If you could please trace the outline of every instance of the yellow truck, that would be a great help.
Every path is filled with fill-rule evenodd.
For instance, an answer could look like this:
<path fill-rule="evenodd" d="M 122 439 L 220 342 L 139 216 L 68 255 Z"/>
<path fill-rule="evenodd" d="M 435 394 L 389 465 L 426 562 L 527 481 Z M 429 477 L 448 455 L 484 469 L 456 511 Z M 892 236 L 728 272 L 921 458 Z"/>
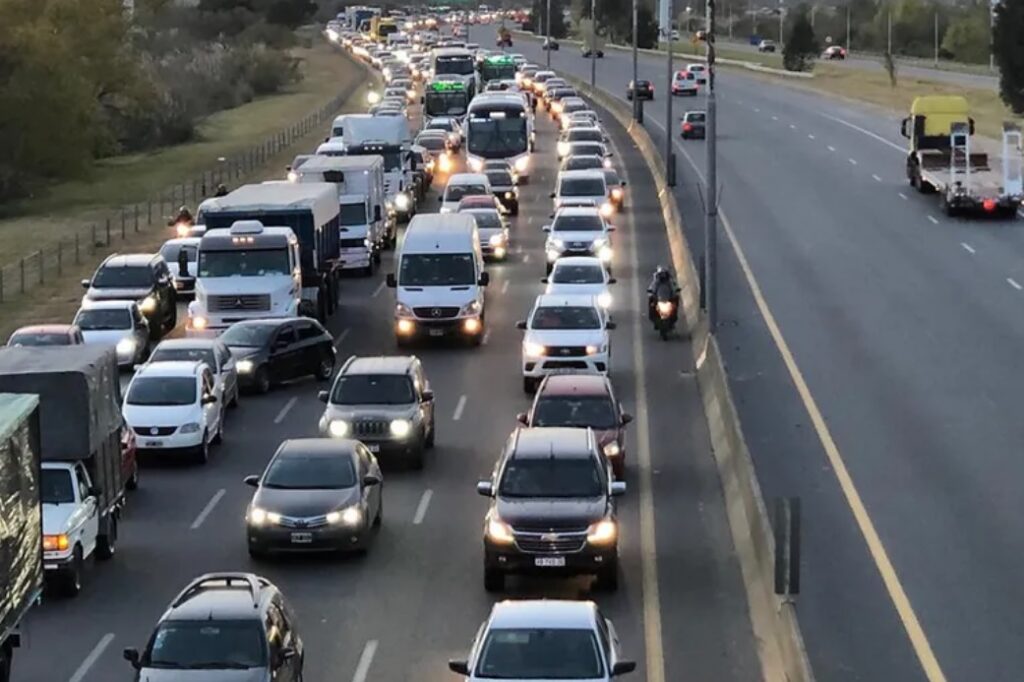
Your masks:
<path fill-rule="evenodd" d="M 392 34 L 400 31 L 398 24 L 394 19 L 379 16 L 375 16 L 370 19 L 370 30 L 369 32 L 371 40 L 379 43 L 383 43 L 387 42 L 387 37 Z"/>
<path fill-rule="evenodd" d="M 915 98 L 911 106 L 910 116 L 902 120 L 901 134 L 910 141 L 905 169 L 910 184 L 921 193 L 938 193 L 942 210 L 949 216 L 961 214 L 980 214 L 1013 219 L 1017 216 L 1024 194 L 1022 183 L 1022 137 L 1020 127 L 1010 122 L 1003 123 L 1002 140 L 1002 169 L 996 172 L 988 153 L 971 151 L 971 138 L 974 133 L 974 121 L 970 116 L 967 100 L 959 96 L 923 96 Z"/>

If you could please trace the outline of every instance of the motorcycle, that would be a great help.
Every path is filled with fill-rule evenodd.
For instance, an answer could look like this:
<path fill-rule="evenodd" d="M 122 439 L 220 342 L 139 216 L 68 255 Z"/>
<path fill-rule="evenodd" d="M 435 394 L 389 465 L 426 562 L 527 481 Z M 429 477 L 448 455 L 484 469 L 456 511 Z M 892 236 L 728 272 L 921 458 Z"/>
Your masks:
<path fill-rule="evenodd" d="M 194 221 L 186 220 L 172 220 L 168 222 L 168 226 L 172 227 L 177 237 L 182 238 L 191 236 L 192 231 L 194 227 Z"/>
<path fill-rule="evenodd" d="M 668 340 L 669 336 L 674 330 L 677 318 L 676 302 L 669 300 L 658 300 L 655 304 L 656 314 L 653 321 L 655 328 L 659 333 L 662 340 Z"/>

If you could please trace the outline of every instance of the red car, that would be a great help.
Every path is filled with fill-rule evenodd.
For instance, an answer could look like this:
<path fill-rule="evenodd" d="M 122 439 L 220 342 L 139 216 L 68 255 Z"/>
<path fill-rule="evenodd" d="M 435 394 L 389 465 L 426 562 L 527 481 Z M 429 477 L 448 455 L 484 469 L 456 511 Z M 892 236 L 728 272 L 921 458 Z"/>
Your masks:
<path fill-rule="evenodd" d="M 615 477 L 622 480 L 625 473 L 625 426 L 632 421 L 632 416 L 622 411 L 622 407 L 615 396 L 610 379 L 601 375 L 577 374 L 548 375 L 540 384 L 530 411 L 519 415 L 517 419 L 522 425 L 530 427 L 567 427 L 592 428 L 605 455 L 611 464 Z"/>

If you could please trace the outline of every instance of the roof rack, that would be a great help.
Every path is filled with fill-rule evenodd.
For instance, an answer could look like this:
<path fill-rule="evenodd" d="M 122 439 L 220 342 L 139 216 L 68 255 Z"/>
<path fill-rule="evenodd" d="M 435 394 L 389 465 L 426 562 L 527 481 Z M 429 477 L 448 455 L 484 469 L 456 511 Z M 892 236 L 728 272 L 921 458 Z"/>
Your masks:
<path fill-rule="evenodd" d="M 239 572 L 218 572 L 205 574 L 193 580 L 172 602 L 171 608 L 177 608 L 204 589 L 208 583 L 217 582 L 222 582 L 230 588 L 233 584 L 245 584 L 252 598 L 254 609 L 259 607 L 259 598 L 262 588 L 259 577 L 254 574 Z"/>

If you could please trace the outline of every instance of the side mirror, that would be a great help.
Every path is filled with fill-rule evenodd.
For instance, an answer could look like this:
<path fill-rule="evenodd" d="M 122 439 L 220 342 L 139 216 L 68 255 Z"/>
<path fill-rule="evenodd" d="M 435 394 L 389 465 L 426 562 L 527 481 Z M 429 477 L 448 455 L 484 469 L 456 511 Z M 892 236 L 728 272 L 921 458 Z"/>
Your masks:
<path fill-rule="evenodd" d="M 909 126 L 910 118 L 903 118 L 901 121 L 900 132 L 903 137 L 908 138 L 910 137 Z"/>
<path fill-rule="evenodd" d="M 635 670 L 637 665 L 635 661 L 622 660 L 617 662 L 613 665 L 611 674 L 613 677 L 630 673 Z"/>
<path fill-rule="evenodd" d="M 448 665 L 450 671 L 460 675 L 466 676 L 470 675 L 468 661 L 464 660 L 449 660 Z"/>
<path fill-rule="evenodd" d="M 516 322 L 516 328 L 520 330 L 524 330 L 524 332 L 527 328 L 527 322 L 523 320 Z"/>
<path fill-rule="evenodd" d="M 610 492 L 613 497 L 620 496 L 624 495 L 626 491 L 626 482 L 622 481 L 613 481 L 610 485 Z"/>
<path fill-rule="evenodd" d="M 374 221 L 378 221 L 382 219 L 382 214 L 380 205 L 376 205 L 374 208 Z"/>
<path fill-rule="evenodd" d="M 422 392 L 422 402 L 432 402 L 434 399 L 434 395 L 433 391 L 428 389 Z"/>
<path fill-rule="evenodd" d="M 623 180 L 621 181 L 620 182 L 620 186 L 625 187 L 628 185 L 627 181 Z"/>
<path fill-rule="evenodd" d="M 631 414 L 627 413 L 622 413 L 620 419 L 620 423 L 624 426 L 632 422 L 634 418 Z"/>
<path fill-rule="evenodd" d="M 613 330 L 616 329 L 617 325 L 614 321 L 608 320 L 605 325 L 605 329 L 609 330 Z"/>
<path fill-rule="evenodd" d="M 520 424 L 525 426 L 528 425 L 528 413 L 518 413 L 516 417 L 516 421 Z"/>
<path fill-rule="evenodd" d="M 88 488 L 87 493 L 88 496 L 95 497 L 99 498 L 102 494 L 102 490 L 99 486 L 93 485 Z"/>
<path fill-rule="evenodd" d="M 479 481 L 477 485 L 477 491 L 479 495 L 487 497 L 492 497 L 494 493 L 493 484 L 489 481 Z"/>
<path fill-rule="evenodd" d="M 81 286 L 86 289 L 90 288 L 91 284 L 91 280 L 87 279 L 83 279 L 82 281 L 81 279 Z"/>
<path fill-rule="evenodd" d="M 210 394 L 203 397 L 201 402 L 203 405 L 217 403 L 217 398 L 214 394 Z"/>
<path fill-rule="evenodd" d="M 557 196 L 555 192 L 551 192 L 549 195 L 549 197 L 553 199 Z"/>
<path fill-rule="evenodd" d="M 131 664 L 133 668 L 138 669 L 141 667 L 139 651 L 135 648 L 125 648 L 123 651 L 123 658 Z"/>
<path fill-rule="evenodd" d="M 542 227 L 542 231 L 546 232 L 550 232 L 551 230 L 551 225 L 549 224 L 547 225 L 543 225 Z"/>
<path fill-rule="evenodd" d="M 373 486 L 378 485 L 382 482 L 380 477 L 372 474 L 369 474 L 363 477 L 363 484 L 366 486 Z"/>
<path fill-rule="evenodd" d="M 329 394 L 327 390 L 322 390 L 318 392 L 318 399 L 320 402 L 327 403 L 329 399 Z"/>
<path fill-rule="evenodd" d="M 247 475 L 243 480 L 245 484 L 251 487 L 259 487 L 259 476 L 255 475 Z"/>
<path fill-rule="evenodd" d="M 489 273 L 485 271 L 480 274 L 478 281 L 478 286 L 484 287 L 488 286 L 490 280 Z"/>
<path fill-rule="evenodd" d="M 388 273 L 386 276 L 386 286 L 390 288 L 395 288 L 397 285 L 397 281 L 395 275 L 392 273 Z"/>
<path fill-rule="evenodd" d="M 609 158 L 614 156 L 614 153 L 610 151 L 606 153 L 606 157 L 608 157 Z"/>
<path fill-rule="evenodd" d="M 547 277 L 541 278 L 541 283 L 546 284 L 550 283 L 549 282 L 549 278 Z"/>
<path fill-rule="evenodd" d="M 612 277 L 608 279 L 607 283 L 609 284 L 613 284 L 617 283 L 617 279 L 613 277 Z"/>

